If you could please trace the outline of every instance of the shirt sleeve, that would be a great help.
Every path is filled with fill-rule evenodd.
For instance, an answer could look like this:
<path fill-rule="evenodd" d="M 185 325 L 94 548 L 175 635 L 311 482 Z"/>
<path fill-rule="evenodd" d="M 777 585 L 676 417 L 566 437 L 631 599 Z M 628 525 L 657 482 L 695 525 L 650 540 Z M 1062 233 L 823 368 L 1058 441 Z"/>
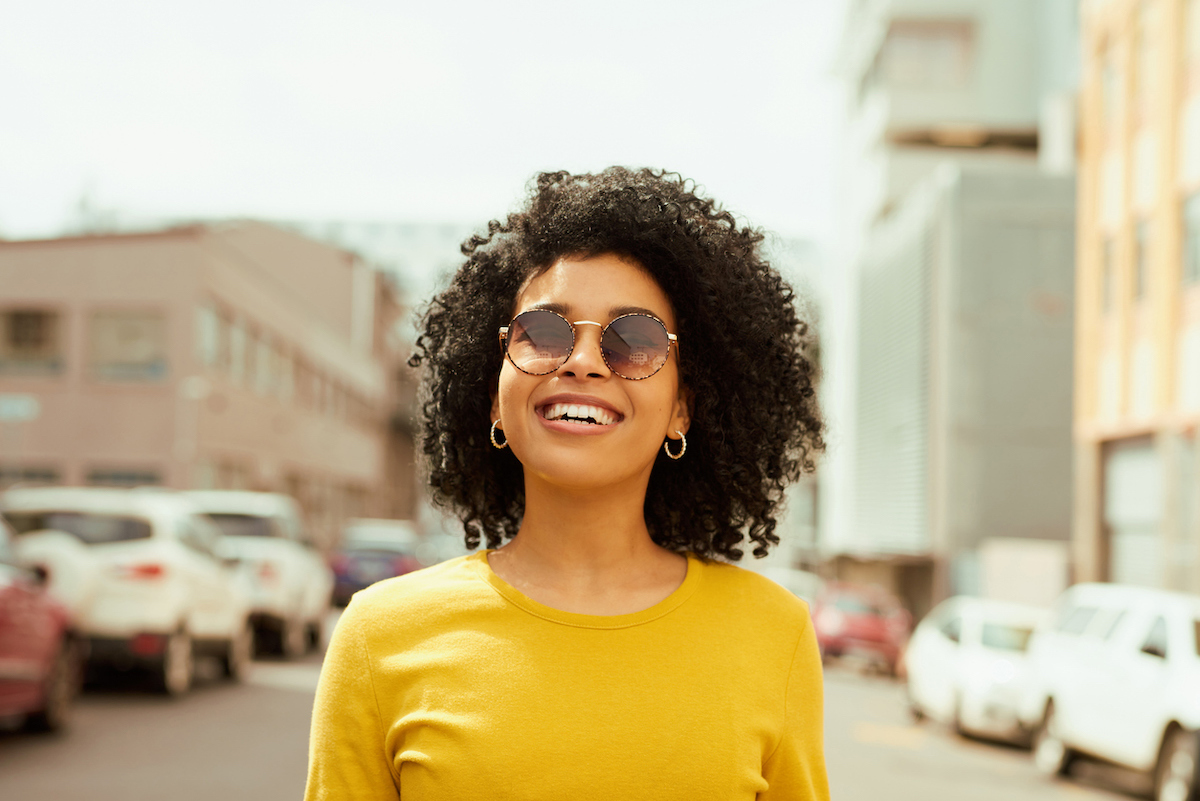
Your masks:
<path fill-rule="evenodd" d="M 763 774 L 769 788 L 756 797 L 761 801 L 829 801 L 829 791 L 824 754 L 823 727 L 823 677 L 819 651 L 811 622 L 806 614 L 803 627 L 791 664 L 784 701 L 783 730 L 778 744 L 764 765 Z"/>
<path fill-rule="evenodd" d="M 358 610 L 353 598 L 335 629 L 323 663 L 314 705 L 310 735 L 308 772 L 305 801 L 337 801 L 355 799 L 400 799 L 399 783 L 385 749 L 384 730 L 373 684 L 372 669 L 364 629 L 368 617 Z"/>

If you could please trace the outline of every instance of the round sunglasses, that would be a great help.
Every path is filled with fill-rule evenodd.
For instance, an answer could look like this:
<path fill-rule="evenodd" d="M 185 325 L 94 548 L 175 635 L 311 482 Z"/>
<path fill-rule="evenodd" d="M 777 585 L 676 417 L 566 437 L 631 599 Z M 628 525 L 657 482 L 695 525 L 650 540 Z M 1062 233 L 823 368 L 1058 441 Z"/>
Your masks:
<path fill-rule="evenodd" d="M 647 314 L 634 313 L 617 317 L 606 325 L 590 321 L 571 322 L 551 310 L 532 310 L 517 315 L 508 325 L 499 328 L 499 340 L 506 356 L 515 367 L 525 373 L 538 376 L 553 373 L 565 364 L 573 350 L 575 342 L 575 327 L 579 325 L 594 325 L 602 328 L 600 340 L 602 358 L 612 372 L 629 380 L 641 380 L 651 377 L 666 364 L 672 343 L 678 348 L 677 336 L 668 332 L 662 320 Z"/>

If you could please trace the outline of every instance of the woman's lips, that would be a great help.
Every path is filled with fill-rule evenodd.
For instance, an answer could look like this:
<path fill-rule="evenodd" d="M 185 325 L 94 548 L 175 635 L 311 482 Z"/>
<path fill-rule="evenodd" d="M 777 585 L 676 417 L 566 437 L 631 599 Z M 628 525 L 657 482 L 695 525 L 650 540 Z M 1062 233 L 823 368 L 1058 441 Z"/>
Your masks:
<path fill-rule="evenodd" d="M 609 407 L 584 398 L 561 397 L 552 399 L 536 408 L 538 417 L 542 424 L 551 430 L 574 434 L 600 434 L 610 431 L 623 420 L 623 415 Z"/>
<path fill-rule="evenodd" d="M 549 421 L 564 420 L 583 423 L 589 425 L 599 425 L 606 426 L 618 422 L 619 415 L 601 406 L 581 403 L 558 402 L 544 405 L 540 409 L 540 414 Z"/>

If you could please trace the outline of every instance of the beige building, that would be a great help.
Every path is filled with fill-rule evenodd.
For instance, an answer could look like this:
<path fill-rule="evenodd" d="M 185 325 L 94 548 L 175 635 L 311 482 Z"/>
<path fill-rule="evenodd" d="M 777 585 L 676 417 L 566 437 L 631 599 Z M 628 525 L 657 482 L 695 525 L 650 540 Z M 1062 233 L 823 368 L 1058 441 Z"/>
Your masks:
<path fill-rule="evenodd" d="M 87 236 L 37 241 L 0 242 L 0 396 L 33 396 L 41 412 L 33 420 L 0 422 L 0 486 L 18 481 L 121 486 L 155 484 L 179 488 L 240 488 L 288 492 L 300 500 L 317 535 L 328 544 L 346 516 L 410 517 L 415 513 L 410 382 L 404 363 L 408 348 L 399 335 L 400 301 L 390 283 L 355 255 L 261 223 L 238 222 L 175 228 L 155 233 Z"/>
<path fill-rule="evenodd" d="M 1200 265 L 1200 0 L 1094 0 L 1082 3 L 1083 59 L 1077 289 L 1074 560 L 1078 580 L 1107 580 L 1200 591 Z"/>

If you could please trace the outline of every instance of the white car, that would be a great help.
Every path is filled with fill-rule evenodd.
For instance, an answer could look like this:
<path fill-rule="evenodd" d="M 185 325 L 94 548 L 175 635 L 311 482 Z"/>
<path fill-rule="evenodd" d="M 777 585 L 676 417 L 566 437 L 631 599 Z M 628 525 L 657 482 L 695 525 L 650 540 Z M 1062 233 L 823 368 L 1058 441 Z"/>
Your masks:
<path fill-rule="evenodd" d="M 1152 774 L 1157 801 L 1189 801 L 1200 793 L 1197 777 L 1200 723 L 1200 596 L 1115 584 L 1079 584 L 1068 589 L 1057 602 L 1051 619 L 1035 632 L 1030 648 L 1030 680 L 1020 708 L 1023 723 L 1035 729 L 1033 748 L 1036 765 L 1047 775 L 1066 775 L 1075 756 L 1085 754 Z"/>
<path fill-rule="evenodd" d="M 323 556 L 308 537 L 296 502 L 287 495 L 261 492 L 212 490 L 188 492 L 188 496 L 224 532 L 223 553 L 241 564 L 250 581 L 252 618 L 260 643 L 271 645 L 286 657 L 295 658 L 320 645 L 325 620 L 330 610 L 333 575 Z"/>
<path fill-rule="evenodd" d="M 41 566 L 48 574 L 48 589 L 68 606 L 80 634 L 87 639 L 90 662 L 124 667 L 150 667 L 163 690 L 172 695 L 184 694 L 192 685 L 196 656 L 218 656 L 228 677 L 241 678 L 251 656 L 252 640 L 247 597 L 236 571 L 217 554 L 222 534 L 180 493 L 157 489 L 63 488 L 11 489 L 0 497 L 0 510 L 16 532 L 15 552 L 23 563 Z"/>
<path fill-rule="evenodd" d="M 905 654 L 910 710 L 918 718 L 927 716 L 953 727 L 957 732 L 1023 743 L 1028 740 L 1028 732 L 1019 724 L 1018 711 L 1026 668 L 1025 651 L 1035 627 L 1046 614 L 1045 609 L 1002 601 L 960 596 L 946 600 L 929 613 L 914 630 Z"/>

